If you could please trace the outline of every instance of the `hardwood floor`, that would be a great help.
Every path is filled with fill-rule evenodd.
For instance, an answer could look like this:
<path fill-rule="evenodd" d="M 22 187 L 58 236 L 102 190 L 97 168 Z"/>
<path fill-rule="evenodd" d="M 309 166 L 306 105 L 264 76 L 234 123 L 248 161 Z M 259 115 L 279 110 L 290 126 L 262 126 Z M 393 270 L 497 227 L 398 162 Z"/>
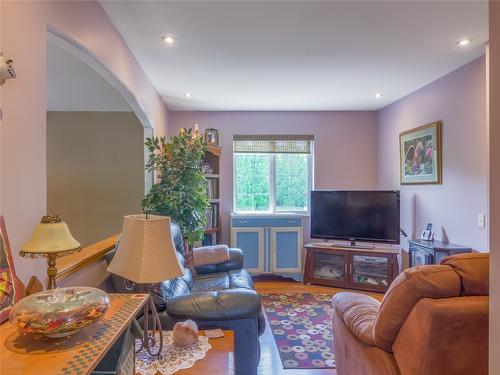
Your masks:
<path fill-rule="evenodd" d="M 292 369 L 283 369 L 278 350 L 276 345 L 266 317 L 266 328 L 264 334 L 260 337 L 261 351 L 261 357 L 258 370 L 258 375 L 336 375 L 335 369 L 302 369 L 298 370 Z M 274 277 L 260 277 L 254 279 L 254 284 L 258 293 L 299 293 L 303 292 L 312 293 L 330 293 L 335 294 L 339 292 L 349 290 L 313 285 L 307 285 L 286 279 Z M 360 292 L 371 296 L 380 300 L 384 295 L 379 293 Z"/>

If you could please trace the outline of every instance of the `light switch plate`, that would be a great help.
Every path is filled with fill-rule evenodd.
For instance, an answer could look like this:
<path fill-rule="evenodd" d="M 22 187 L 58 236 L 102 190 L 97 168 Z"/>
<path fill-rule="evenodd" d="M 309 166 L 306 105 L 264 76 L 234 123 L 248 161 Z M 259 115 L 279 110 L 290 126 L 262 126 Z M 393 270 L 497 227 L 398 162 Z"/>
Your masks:
<path fill-rule="evenodd" d="M 478 213 L 478 217 L 477 226 L 480 228 L 485 228 L 486 226 L 485 220 L 486 220 L 485 214 L 480 213 L 479 215 Z"/>

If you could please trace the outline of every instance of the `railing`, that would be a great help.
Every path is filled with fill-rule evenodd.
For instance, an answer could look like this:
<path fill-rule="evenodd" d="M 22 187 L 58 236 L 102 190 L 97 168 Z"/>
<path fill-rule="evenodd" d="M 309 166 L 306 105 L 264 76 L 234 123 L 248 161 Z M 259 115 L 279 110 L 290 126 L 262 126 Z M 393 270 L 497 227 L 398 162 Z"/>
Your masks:
<path fill-rule="evenodd" d="M 96 263 L 103 259 L 108 252 L 113 249 L 118 238 L 119 238 L 119 234 L 115 235 L 91 245 L 84 247 L 80 252 L 61 258 L 57 259 L 57 267 L 58 271 L 56 277 L 57 280 L 61 280 L 81 270 L 91 264 Z"/>

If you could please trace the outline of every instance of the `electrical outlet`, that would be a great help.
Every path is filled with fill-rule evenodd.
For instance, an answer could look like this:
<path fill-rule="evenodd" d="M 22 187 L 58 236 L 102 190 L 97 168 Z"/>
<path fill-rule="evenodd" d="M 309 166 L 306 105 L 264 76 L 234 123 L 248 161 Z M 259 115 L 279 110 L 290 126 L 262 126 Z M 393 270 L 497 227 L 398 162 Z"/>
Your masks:
<path fill-rule="evenodd" d="M 486 218 L 485 214 L 479 213 L 481 214 L 478 214 L 477 224 L 478 228 L 485 228 L 486 226 Z"/>

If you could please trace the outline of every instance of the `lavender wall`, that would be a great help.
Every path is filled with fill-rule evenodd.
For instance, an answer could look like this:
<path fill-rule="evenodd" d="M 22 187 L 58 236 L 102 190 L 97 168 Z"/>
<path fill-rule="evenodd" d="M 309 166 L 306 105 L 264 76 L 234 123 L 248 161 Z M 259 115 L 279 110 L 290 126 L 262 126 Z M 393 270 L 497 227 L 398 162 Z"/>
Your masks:
<path fill-rule="evenodd" d="M 223 237 L 225 241 L 229 241 L 230 215 L 232 210 L 233 184 L 232 159 L 232 142 L 233 134 L 313 134 L 315 138 L 314 181 L 315 188 L 375 188 L 377 184 L 377 150 L 376 141 L 377 135 L 376 116 L 375 112 L 170 112 L 169 133 L 174 134 L 182 127 L 192 127 L 194 123 L 198 123 L 201 130 L 212 127 L 220 131 L 220 144 L 223 149 L 221 164 L 221 208 L 224 231 Z M 306 227 L 305 234 L 309 233 Z"/>
<path fill-rule="evenodd" d="M 437 239 L 442 239 L 443 229 L 451 242 L 469 246 L 484 252 L 488 249 L 488 230 L 477 227 L 477 214 L 488 212 L 488 144 L 486 114 L 486 81 L 485 58 L 481 57 L 402 99 L 378 111 L 378 176 L 380 188 L 402 189 L 402 227 L 409 233 L 417 232 L 417 236 L 428 222 L 433 222 Z M 436 121 L 443 120 L 443 185 L 399 186 L 399 132 Z"/>
<path fill-rule="evenodd" d="M 46 143 L 47 41 L 47 31 L 49 27 L 76 42 L 90 55 L 98 61 L 130 92 L 144 112 L 158 135 L 165 133 L 168 119 L 168 110 L 142 69 L 105 13 L 98 1 L 1 1 L 1 42 L 3 55 L 14 59 L 17 78 L 8 81 L 2 87 L 1 109 L 2 125 L 0 144 L 1 195 L 0 200 L 1 212 L 5 217 L 6 223 L 18 276 L 26 283 L 33 274 L 44 281 L 46 267 L 43 261 L 22 258 L 17 255 L 23 243 L 29 238 L 35 225 L 47 211 Z"/>

